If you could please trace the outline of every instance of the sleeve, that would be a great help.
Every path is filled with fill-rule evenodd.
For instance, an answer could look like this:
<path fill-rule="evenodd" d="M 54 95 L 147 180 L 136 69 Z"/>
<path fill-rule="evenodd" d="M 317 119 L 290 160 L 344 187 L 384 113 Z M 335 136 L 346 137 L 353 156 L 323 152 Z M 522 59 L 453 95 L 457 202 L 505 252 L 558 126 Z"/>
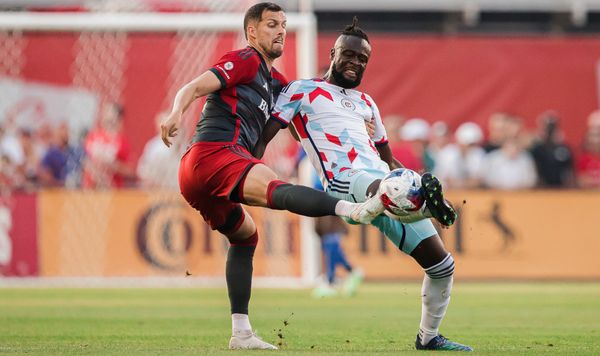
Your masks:
<path fill-rule="evenodd" d="M 278 97 L 275 105 L 271 114 L 271 119 L 277 121 L 286 128 L 292 119 L 299 114 L 304 94 L 300 92 L 296 92 L 300 88 L 299 82 L 294 81 L 283 88 Z"/>
<path fill-rule="evenodd" d="M 248 83 L 254 79 L 260 66 L 260 60 L 253 49 L 248 48 L 244 50 L 229 52 L 219 59 L 209 70 L 215 74 L 221 83 L 221 89 L 231 87 L 243 83 Z"/>
<path fill-rule="evenodd" d="M 377 147 L 388 143 L 387 134 L 379 111 L 377 106 L 373 100 L 368 96 L 368 102 L 372 103 L 370 104 L 373 114 L 373 119 L 375 123 L 375 130 L 374 135 L 372 139 Z"/>

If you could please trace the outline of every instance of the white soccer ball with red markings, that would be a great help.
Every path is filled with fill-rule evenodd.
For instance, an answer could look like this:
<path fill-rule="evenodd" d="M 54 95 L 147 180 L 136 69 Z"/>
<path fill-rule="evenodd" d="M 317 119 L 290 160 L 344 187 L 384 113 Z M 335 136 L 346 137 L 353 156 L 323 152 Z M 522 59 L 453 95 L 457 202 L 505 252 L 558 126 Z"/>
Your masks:
<path fill-rule="evenodd" d="M 421 192 L 421 177 L 418 173 L 406 168 L 398 168 L 387 174 L 381 181 L 379 188 L 380 198 L 387 212 L 386 215 L 396 218 L 403 219 L 415 214 L 424 206 L 425 202 L 424 198 Z"/>

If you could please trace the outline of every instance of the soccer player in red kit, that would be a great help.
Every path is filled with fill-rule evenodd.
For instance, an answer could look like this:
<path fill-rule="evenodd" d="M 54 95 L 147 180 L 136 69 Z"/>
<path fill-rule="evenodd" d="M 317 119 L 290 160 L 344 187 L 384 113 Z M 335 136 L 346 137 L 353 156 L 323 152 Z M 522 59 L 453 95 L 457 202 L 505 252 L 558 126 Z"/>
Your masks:
<path fill-rule="evenodd" d="M 161 124 L 162 138 L 167 146 L 171 146 L 171 138 L 176 135 L 184 112 L 195 99 L 208 95 L 190 147 L 181 160 L 179 178 L 181 193 L 191 206 L 198 210 L 209 225 L 226 236 L 230 243 L 226 265 L 226 278 L 232 314 L 232 335 L 229 348 L 273 349 L 277 347 L 261 340 L 252 331 L 248 315 L 248 306 L 251 292 L 252 262 L 258 239 L 256 226 L 249 214 L 242 207 L 240 203 L 279 209 L 311 217 L 333 215 L 349 218 L 360 223 L 368 223 L 385 210 L 377 197 L 361 204 L 351 203 L 334 198 L 325 193 L 303 186 L 293 185 L 279 180 L 274 172 L 251 154 L 269 117 L 277 96 L 288 81 L 271 64 L 283 53 L 286 30 L 286 17 L 281 7 L 272 3 L 259 3 L 248 9 L 244 18 L 244 30 L 249 46 L 226 54 L 211 68 L 181 88 L 175 98 L 172 111 Z"/>

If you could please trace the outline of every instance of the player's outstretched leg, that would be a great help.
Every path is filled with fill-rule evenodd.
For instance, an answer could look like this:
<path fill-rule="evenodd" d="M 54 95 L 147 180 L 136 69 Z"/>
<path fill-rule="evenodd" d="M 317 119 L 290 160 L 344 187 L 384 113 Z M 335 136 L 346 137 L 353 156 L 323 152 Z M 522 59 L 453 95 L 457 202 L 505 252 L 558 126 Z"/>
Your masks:
<path fill-rule="evenodd" d="M 444 198 L 441 182 L 429 172 L 423 174 L 421 179 L 423 195 L 426 202 L 427 209 L 433 218 L 434 218 L 441 224 L 445 226 L 451 226 L 455 222 L 457 215 L 455 211 Z"/>
<path fill-rule="evenodd" d="M 425 346 L 422 343 L 419 335 L 417 335 L 415 343 L 416 349 L 421 350 L 451 351 L 465 351 L 469 352 L 474 350 L 471 347 L 455 342 L 449 340 L 442 335 L 440 334 L 430 340 Z"/>
<path fill-rule="evenodd" d="M 354 203 L 338 199 L 331 196 L 324 192 L 315 190 L 305 186 L 291 184 L 278 180 L 274 180 L 269 183 L 267 191 L 267 207 L 274 209 L 278 209 L 287 210 L 300 215 L 312 217 L 331 215 L 336 215 L 341 217 L 348 218 L 358 223 L 364 224 L 368 224 L 379 215 L 383 213 L 385 209 L 378 195 L 373 196 L 362 203 Z"/>

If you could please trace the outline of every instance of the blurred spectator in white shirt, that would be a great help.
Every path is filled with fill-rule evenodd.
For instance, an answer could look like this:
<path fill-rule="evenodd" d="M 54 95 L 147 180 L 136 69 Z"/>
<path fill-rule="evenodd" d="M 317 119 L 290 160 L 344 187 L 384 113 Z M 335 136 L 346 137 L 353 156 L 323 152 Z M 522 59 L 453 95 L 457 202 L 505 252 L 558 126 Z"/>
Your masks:
<path fill-rule="evenodd" d="M 429 143 L 427 149 L 433 161 L 433 166 L 432 170 L 435 170 L 436 163 L 439 159 L 439 153 L 446 145 L 450 144 L 452 140 L 450 130 L 448 126 L 445 122 L 441 121 L 435 121 L 431 126 L 430 130 Z"/>
<path fill-rule="evenodd" d="M 0 126 L 0 155 L 4 156 L 12 163 L 10 164 L 19 165 L 23 164 L 24 160 L 24 154 L 23 149 L 19 140 L 17 136 L 10 132 L 8 128 L 4 127 L 4 122 Z"/>
<path fill-rule="evenodd" d="M 483 133 L 479 125 L 473 122 L 465 122 L 458 127 L 455 133 L 455 143 L 447 145 L 438 152 L 434 173 L 443 183 L 447 188 L 476 188 L 480 186 L 481 180 L 481 167 L 486 152 L 479 145 L 483 139 Z"/>
<path fill-rule="evenodd" d="M 143 152 L 138 162 L 137 169 L 137 174 L 142 188 L 154 188 L 171 190 L 175 190 L 179 189 L 178 178 L 179 164 L 181 156 L 181 139 L 177 140 L 172 148 L 167 147 L 163 142 L 160 135 L 160 123 L 166 115 L 166 112 L 161 112 L 156 117 L 155 121 L 157 134 L 145 144 Z"/>
<path fill-rule="evenodd" d="M 493 151 L 487 154 L 482 165 L 483 181 L 486 187 L 494 189 L 512 190 L 521 189 L 527 189 L 535 186 L 537 179 L 535 164 L 529 152 L 525 150 L 521 142 L 516 138 L 511 138 L 504 142 L 501 148 Z"/>
<path fill-rule="evenodd" d="M 400 129 L 400 137 L 402 141 L 392 152 L 395 158 L 401 162 L 405 167 L 420 173 L 426 171 L 430 171 L 433 164 L 433 160 L 429 155 L 426 149 L 428 144 L 430 128 L 428 122 L 419 118 L 412 118 L 405 122 Z"/>
<path fill-rule="evenodd" d="M 500 148 L 506 139 L 506 123 L 510 115 L 504 112 L 495 112 L 489 117 L 487 125 L 488 134 L 488 138 L 482 146 L 485 152 L 490 152 Z"/>

